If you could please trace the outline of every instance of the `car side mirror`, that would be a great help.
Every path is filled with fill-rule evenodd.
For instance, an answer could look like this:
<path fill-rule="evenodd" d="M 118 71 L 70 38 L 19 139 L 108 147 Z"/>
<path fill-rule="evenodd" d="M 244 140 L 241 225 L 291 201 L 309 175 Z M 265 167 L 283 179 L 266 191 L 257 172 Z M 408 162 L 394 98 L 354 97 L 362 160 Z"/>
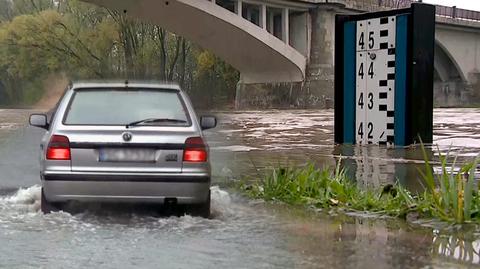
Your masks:
<path fill-rule="evenodd" d="M 38 128 L 48 129 L 49 127 L 49 125 L 47 121 L 47 116 L 44 114 L 32 114 L 31 116 L 30 114 L 29 122 L 31 126 L 40 127 Z"/>
<path fill-rule="evenodd" d="M 202 116 L 200 119 L 200 125 L 202 130 L 205 130 L 215 128 L 217 124 L 217 120 L 216 117 L 212 116 Z"/>

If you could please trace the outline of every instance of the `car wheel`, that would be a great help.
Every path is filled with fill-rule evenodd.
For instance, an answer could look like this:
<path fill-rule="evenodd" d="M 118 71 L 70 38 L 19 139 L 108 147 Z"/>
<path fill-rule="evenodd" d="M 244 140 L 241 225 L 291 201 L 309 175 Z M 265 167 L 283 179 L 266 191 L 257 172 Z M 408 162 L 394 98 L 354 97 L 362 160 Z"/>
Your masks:
<path fill-rule="evenodd" d="M 203 203 L 194 205 L 192 206 L 192 210 L 191 214 L 194 216 L 197 216 L 205 218 L 209 218 L 210 216 L 211 195 L 211 192 L 209 191 L 207 200 Z"/>
<path fill-rule="evenodd" d="M 59 207 L 54 204 L 46 200 L 46 199 L 43 188 L 42 187 L 41 194 L 41 209 L 42 213 L 47 214 L 51 213 L 52 212 L 59 211 Z"/>

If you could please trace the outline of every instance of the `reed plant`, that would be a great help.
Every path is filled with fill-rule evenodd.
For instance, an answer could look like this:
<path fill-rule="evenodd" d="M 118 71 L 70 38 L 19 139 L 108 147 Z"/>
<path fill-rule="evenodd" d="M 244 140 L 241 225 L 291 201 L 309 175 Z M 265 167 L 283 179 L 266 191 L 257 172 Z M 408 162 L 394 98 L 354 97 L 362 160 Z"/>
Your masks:
<path fill-rule="evenodd" d="M 418 170 L 426 186 L 424 195 L 424 199 L 430 202 L 429 209 L 431 215 L 442 220 L 451 221 L 458 223 L 469 222 L 473 219 L 480 221 L 479 210 L 480 204 L 478 184 L 476 184 L 475 174 L 479 159 L 478 157 L 471 162 L 469 162 L 458 166 L 457 159 L 458 155 L 451 157 L 449 152 L 445 155 L 439 154 L 441 166 L 441 172 L 434 174 L 432 165 L 429 160 L 424 145 L 421 146 L 425 162 L 425 171 Z M 453 159 L 452 165 L 448 165 L 449 159 Z"/>

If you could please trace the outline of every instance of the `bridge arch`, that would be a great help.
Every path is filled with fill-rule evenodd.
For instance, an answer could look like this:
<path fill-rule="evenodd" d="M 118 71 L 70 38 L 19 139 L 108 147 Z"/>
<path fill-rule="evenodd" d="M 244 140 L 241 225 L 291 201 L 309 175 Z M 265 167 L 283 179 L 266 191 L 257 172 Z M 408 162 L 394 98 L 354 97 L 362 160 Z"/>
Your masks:
<path fill-rule="evenodd" d="M 435 72 L 437 76 L 442 82 L 446 82 L 452 80 L 459 79 L 462 81 L 467 81 L 467 74 L 464 73 L 457 61 L 450 52 L 440 40 L 436 39 L 435 42 L 435 55 L 434 64 Z"/>
<path fill-rule="evenodd" d="M 205 48 L 210 50 L 235 68 L 241 72 L 243 83 L 285 82 L 303 81 L 305 77 L 306 57 L 289 45 L 273 35 L 267 33 L 267 31 L 238 15 L 216 4 L 215 1 L 202 0 L 83 0 L 88 2 L 122 12 L 126 11 L 130 16 L 157 24 L 170 31 L 183 36 Z"/>
<path fill-rule="evenodd" d="M 478 27 L 473 26 L 464 26 L 452 24 L 453 25 L 437 22 L 436 31 L 436 36 L 437 44 L 442 48 L 445 53 L 452 61 L 458 71 L 463 82 L 470 84 L 474 84 L 478 82 L 478 76 L 480 72 L 480 62 L 478 58 L 480 54 L 480 37 Z"/>
<path fill-rule="evenodd" d="M 435 42 L 435 56 L 434 67 L 435 71 L 434 82 L 434 102 L 436 106 L 444 106 L 449 107 L 463 105 L 468 99 L 468 90 L 467 92 L 468 79 L 467 75 L 461 67 L 459 62 L 438 38 Z"/>

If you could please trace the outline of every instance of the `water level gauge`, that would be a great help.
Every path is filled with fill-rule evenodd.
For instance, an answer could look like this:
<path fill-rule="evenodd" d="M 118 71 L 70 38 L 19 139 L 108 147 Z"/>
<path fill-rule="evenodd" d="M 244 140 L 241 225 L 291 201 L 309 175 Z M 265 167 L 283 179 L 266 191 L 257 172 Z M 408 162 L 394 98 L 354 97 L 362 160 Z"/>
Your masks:
<path fill-rule="evenodd" d="M 414 4 L 411 8 L 398 10 L 356 15 L 338 15 L 336 19 L 335 88 L 335 139 L 337 143 L 394 145 L 402 146 L 414 143 L 420 138 L 427 143 L 432 142 L 433 100 L 433 59 L 435 16 L 435 6 L 423 4 Z"/>

